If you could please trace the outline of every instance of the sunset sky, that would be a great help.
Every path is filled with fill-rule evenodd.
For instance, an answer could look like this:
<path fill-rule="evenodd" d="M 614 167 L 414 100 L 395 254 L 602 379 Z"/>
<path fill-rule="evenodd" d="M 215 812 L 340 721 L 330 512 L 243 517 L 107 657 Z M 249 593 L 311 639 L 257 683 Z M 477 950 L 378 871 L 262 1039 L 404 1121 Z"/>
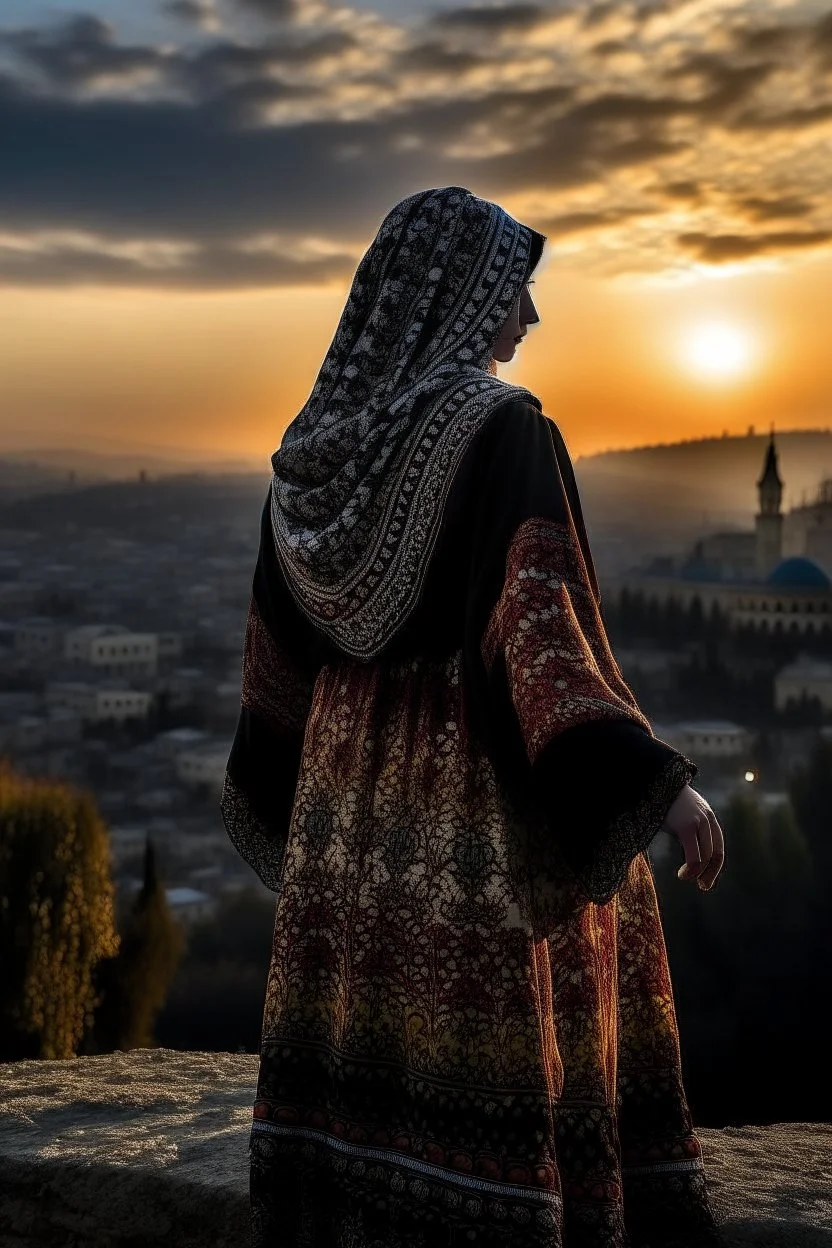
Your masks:
<path fill-rule="evenodd" d="M 200 459 L 234 455 L 264 465 L 309 390 L 336 324 L 355 265 L 393 202 L 423 187 L 457 184 L 492 199 L 549 237 L 533 292 L 542 317 L 503 376 L 536 390 L 574 453 L 731 432 L 832 426 L 832 4 L 815 0 L 565 0 L 458 6 L 382 0 L 352 8 L 309 0 L 92 0 L 86 5 L 2 0 L 0 41 L 0 450 L 57 445 L 109 450 L 141 445 Z"/>

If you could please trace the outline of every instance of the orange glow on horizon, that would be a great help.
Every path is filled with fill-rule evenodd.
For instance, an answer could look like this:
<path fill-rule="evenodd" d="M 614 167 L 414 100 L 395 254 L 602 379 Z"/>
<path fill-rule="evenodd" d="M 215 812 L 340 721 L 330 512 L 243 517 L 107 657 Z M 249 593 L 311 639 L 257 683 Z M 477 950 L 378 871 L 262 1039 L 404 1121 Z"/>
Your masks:
<path fill-rule="evenodd" d="M 0 450 L 61 445 L 93 449 L 167 448 L 185 459 L 244 458 L 265 468 L 287 424 L 305 401 L 337 323 L 346 294 L 346 285 L 324 289 L 263 290 L 216 294 L 112 290 L 8 290 L 0 292 L 0 313 L 6 330 L 0 339 Z M 832 263 L 825 261 L 777 272 L 749 274 L 682 287 L 591 278 L 548 263 L 538 271 L 534 296 L 542 318 L 501 376 L 532 388 L 561 428 L 574 457 L 601 450 L 746 431 L 748 426 L 825 427 L 831 423 L 832 361 L 828 352 L 824 293 L 832 284 Z M 717 324 L 695 346 L 696 374 L 680 348 L 697 328 Z"/>

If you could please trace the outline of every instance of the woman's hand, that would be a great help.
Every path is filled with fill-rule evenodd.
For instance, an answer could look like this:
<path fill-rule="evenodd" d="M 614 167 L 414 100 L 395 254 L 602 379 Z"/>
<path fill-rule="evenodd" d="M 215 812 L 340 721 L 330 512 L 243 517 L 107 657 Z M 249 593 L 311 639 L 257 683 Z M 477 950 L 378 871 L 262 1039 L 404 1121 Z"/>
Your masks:
<path fill-rule="evenodd" d="M 723 833 L 714 813 L 705 799 L 689 785 L 685 785 L 668 811 L 662 829 L 678 839 L 684 851 L 686 861 L 677 872 L 678 878 L 694 880 L 704 892 L 711 888 L 723 865 L 725 855 Z"/>

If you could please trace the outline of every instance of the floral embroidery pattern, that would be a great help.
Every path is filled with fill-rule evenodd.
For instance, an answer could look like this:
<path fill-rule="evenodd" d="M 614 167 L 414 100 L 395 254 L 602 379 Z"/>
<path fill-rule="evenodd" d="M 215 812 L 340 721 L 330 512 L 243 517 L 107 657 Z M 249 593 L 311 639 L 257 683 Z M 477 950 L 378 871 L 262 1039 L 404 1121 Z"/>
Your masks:
<path fill-rule="evenodd" d="M 526 389 L 506 384 L 486 371 L 493 343 L 528 275 L 534 238 L 542 245 L 543 237 L 510 217 L 502 208 L 459 187 L 445 187 L 413 195 L 391 209 L 357 269 L 342 317 L 307 403 L 292 422 L 272 460 L 272 526 L 277 555 L 297 606 L 345 653 L 365 660 L 378 655 L 414 606 L 422 586 L 453 475 L 468 445 L 498 404 L 520 397 L 540 408 L 540 401 Z"/>
<path fill-rule="evenodd" d="M 547 518 L 531 517 L 519 526 L 509 547 L 503 591 L 493 609 L 482 642 L 483 659 L 489 670 L 500 653 L 529 761 L 532 765 L 554 736 L 575 724 L 596 720 L 630 718 L 652 735 L 652 729 L 625 681 L 611 649 L 574 528 Z M 612 822 L 579 879 L 584 894 L 599 905 L 608 902 L 620 887 L 632 859 L 646 850 L 680 791 L 697 773 L 696 764 L 678 752 L 665 766 L 639 802 Z M 541 864 L 531 881 L 536 925 L 547 932 L 561 914 L 562 898 L 550 817 L 518 820 L 517 832 L 522 838 L 526 862 Z"/>
<path fill-rule="evenodd" d="M 516 852 L 516 813 L 470 732 L 458 652 L 446 660 L 419 658 L 362 665 L 344 661 L 323 666 L 316 682 L 281 877 L 264 1015 L 260 1067 L 250 1140 L 253 1248 L 282 1244 L 354 1248 L 459 1248 L 470 1241 L 488 1248 L 625 1248 L 718 1243 L 708 1204 L 701 1155 L 682 1088 L 672 992 L 650 866 L 642 853 L 630 861 L 620 891 L 603 907 L 585 900 L 566 870 L 558 880 L 559 904 L 548 935 L 540 936 L 527 913 L 531 890 Z"/>
<path fill-rule="evenodd" d="M 279 647 L 262 617 L 256 601 L 252 595 L 249 605 L 243 651 L 241 705 L 260 716 L 281 734 L 303 733 L 311 703 L 314 681 L 303 673 L 284 651 Z"/>
<path fill-rule="evenodd" d="M 554 735 L 573 724 L 607 718 L 631 718 L 651 731 L 613 656 L 573 527 L 535 516 L 520 524 L 510 544 L 503 591 L 493 610 L 482 643 L 484 661 L 490 669 L 498 652 L 503 652 L 511 692 L 531 763 Z"/>

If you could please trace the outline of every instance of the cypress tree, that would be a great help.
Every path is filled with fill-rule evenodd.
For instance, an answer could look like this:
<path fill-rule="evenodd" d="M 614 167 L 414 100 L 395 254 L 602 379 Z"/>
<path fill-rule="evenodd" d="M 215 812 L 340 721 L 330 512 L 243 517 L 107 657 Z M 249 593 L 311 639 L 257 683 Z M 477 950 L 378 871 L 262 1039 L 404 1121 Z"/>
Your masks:
<path fill-rule="evenodd" d="M 155 1046 L 154 1027 L 177 970 L 184 946 L 183 932 L 172 915 L 157 867 L 155 849 L 151 840 L 147 837 L 144 858 L 143 883 L 126 917 L 118 956 L 101 967 L 100 980 L 102 1003 L 97 1013 L 90 1048 L 97 1052 Z"/>

